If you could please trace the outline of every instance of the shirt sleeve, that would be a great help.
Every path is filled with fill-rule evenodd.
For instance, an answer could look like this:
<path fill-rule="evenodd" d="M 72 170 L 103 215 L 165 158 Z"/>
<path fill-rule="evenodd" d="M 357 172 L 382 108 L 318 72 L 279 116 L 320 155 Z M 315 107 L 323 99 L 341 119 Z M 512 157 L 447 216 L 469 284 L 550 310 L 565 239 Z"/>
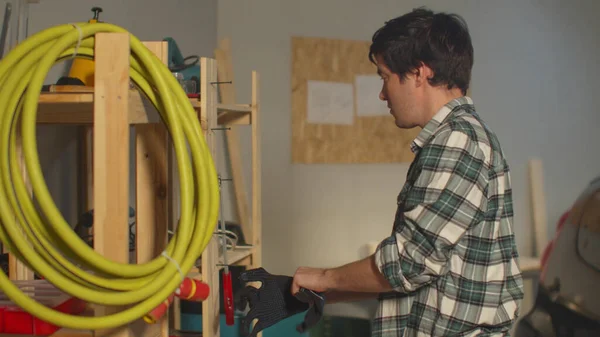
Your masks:
<path fill-rule="evenodd" d="M 487 202 L 487 194 L 488 176 L 484 154 L 477 142 L 469 138 L 464 132 L 445 130 L 439 134 L 429 143 L 422 148 L 414 167 L 416 178 L 413 186 L 408 186 L 402 202 L 399 202 L 394 233 L 380 243 L 375 253 L 375 258 L 379 271 L 383 274 L 395 291 L 406 292 L 414 291 L 446 273 L 453 248 L 468 230 L 474 225 L 482 221 Z"/>

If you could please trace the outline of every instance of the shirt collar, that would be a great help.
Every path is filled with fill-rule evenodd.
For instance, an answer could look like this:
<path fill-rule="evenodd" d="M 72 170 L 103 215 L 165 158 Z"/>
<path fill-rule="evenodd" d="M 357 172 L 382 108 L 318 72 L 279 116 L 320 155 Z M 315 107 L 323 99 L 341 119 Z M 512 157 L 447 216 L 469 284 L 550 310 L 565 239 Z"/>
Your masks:
<path fill-rule="evenodd" d="M 450 113 L 453 109 L 461 105 L 466 104 L 474 104 L 471 98 L 467 96 L 461 96 L 463 97 L 456 98 L 445 104 L 433 117 L 423 128 L 416 137 L 411 144 L 411 149 L 413 153 L 416 153 L 429 139 L 439 126 Z"/>

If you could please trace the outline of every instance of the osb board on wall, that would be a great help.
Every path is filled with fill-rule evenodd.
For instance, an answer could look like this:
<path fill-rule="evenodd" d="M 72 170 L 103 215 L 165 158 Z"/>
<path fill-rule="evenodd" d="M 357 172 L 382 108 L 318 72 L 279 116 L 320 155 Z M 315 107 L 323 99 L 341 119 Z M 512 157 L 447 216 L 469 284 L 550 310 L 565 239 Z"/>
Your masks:
<path fill-rule="evenodd" d="M 327 124 L 309 123 L 307 117 L 308 81 L 324 81 L 350 84 L 354 83 L 356 75 L 377 75 L 376 68 L 370 61 L 368 57 L 370 41 L 354 41 L 304 37 L 292 37 L 292 162 L 309 164 L 326 163 L 388 163 L 409 162 L 415 157 L 410 150 L 410 143 L 416 136 L 420 129 L 416 128 L 408 130 L 400 129 L 396 126 L 392 115 L 356 116 L 356 95 L 354 95 L 354 111 L 351 124 Z"/>

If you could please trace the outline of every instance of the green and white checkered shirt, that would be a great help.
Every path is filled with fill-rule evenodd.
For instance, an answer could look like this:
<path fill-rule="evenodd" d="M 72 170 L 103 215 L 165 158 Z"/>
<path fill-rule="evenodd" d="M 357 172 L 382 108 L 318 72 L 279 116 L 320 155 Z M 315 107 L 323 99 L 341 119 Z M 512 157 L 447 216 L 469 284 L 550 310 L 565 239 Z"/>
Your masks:
<path fill-rule="evenodd" d="M 512 222 L 513 216 L 512 194 L 509 168 L 496 136 L 482 121 L 475 111 L 470 97 L 461 97 L 446 104 L 422 130 L 410 146 L 416 157 L 408 171 L 406 182 L 398 197 L 398 206 L 392 234 L 380 243 L 375 255 L 378 268 L 392 285 L 395 291 L 380 295 L 380 304 L 372 325 L 372 336 L 392 337 L 405 336 L 506 336 L 518 315 L 523 293 L 523 285 Z"/>

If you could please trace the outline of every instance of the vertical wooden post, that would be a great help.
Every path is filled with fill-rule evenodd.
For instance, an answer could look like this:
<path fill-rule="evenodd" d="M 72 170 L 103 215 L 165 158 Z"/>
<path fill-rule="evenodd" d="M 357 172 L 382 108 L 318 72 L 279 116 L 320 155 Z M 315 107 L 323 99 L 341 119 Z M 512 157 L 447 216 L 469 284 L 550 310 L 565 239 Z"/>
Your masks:
<path fill-rule="evenodd" d="M 125 33 L 98 33 L 95 37 L 95 68 L 94 133 L 94 248 L 102 255 L 117 262 L 129 263 L 128 199 L 129 185 L 129 147 L 124 145 L 129 143 L 128 103 L 129 93 L 129 35 Z M 99 330 L 95 332 L 96 336 L 129 337 L 129 328 L 125 326 L 113 329 Z M 96 313 L 103 316 L 120 310 L 119 308 L 98 306 Z"/>
<path fill-rule="evenodd" d="M 167 234 L 169 219 L 169 172 L 168 161 L 169 140 L 166 125 L 162 123 L 142 124 L 135 125 L 136 155 L 136 263 L 143 263 L 158 257 L 166 247 L 168 240 Z M 168 314 L 166 314 L 154 324 L 150 325 L 141 320 L 136 321 L 132 327 L 132 334 L 139 337 L 148 336 L 155 336 L 168 337 Z M 145 42 L 144 44 L 166 64 L 168 51 L 166 42 Z"/>
<path fill-rule="evenodd" d="M 79 126 L 78 135 L 78 157 L 79 165 L 78 182 L 79 186 L 78 193 L 78 197 L 79 201 L 78 206 L 78 214 L 81 215 L 93 208 L 93 126 L 87 125 Z M 93 233 L 91 229 L 81 228 L 78 235 L 90 235 Z"/>
<path fill-rule="evenodd" d="M 11 280 L 34 280 L 34 274 L 32 270 L 28 268 L 24 263 L 17 259 L 15 255 L 10 252 L 8 256 L 9 260 L 9 275 L 8 275 Z M 30 195 L 32 194 L 32 188 L 30 183 L 27 177 L 24 157 L 23 154 L 21 133 L 20 131 L 21 129 L 19 125 L 17 129 L 16 144 L 16 149 L 19 162 L 26 186 Z M 20 120 L 18 122 L 20 125 Z"/>
<path fill-rule="evenodd" d="M 210 242 L 201 256 L 201 274 L 204 281 L 211 285 L 210 296 L 202 303 L 203 333 L 203 337 L 218 337 L 220 334 L 220 301 L 219 299 L 220 293 L 218 259 L 218 237 L 213 236 Z M 217 98 L 216 88 L 217 74 L 216 63 L 214 59 L 205 58 L 201 58 L 201 73 L 204 74 L 203 79 L 200 84 L 201 109 L 200 114 L 200 119 L 211 154 L 215 158 L 215 138 L 213 129 L 216 127 L 217 117 L 217 108 L 216 110 Z"/>
<path fill-rule="evenodd" d="M 262 264 L 262 255 L 261 244 L 262 214 L 261 181 L 261 143 L 260 131 L 261 133 L 259 112 L 260 108 L 259 74 L 254 70 L 252 73 L 252 109 L 251 113 L 252 141 L 252 204 L 252 241 L 254 251 L 252 255 L 252 268 L 259 268 Z"/>
<path fill-rule="evenodd" d="M 230 130 L 225 133 L 228 156 L 231 163 L 231 167 L 232 180 L 235 196 L 235 204 L 239 221 L 245 240 L 250 244 L 253 235 L 250 221 L 251 217 L 248 210 L 248 201 L 240 147 L 240 139 L 238 126 L 234 125 L 230 125 Z M 231 43 L 229 39 L 224 39 L 219 42 L 219 46 L 215 51 L 215 55 L 217 63 L 219 82 L 227 82 L 231 81 L 234 83 L 225 83 L 219 84 L 219 93 L 222 104 L 236 104 L 235 85 L 231 52 Z"/>
<path fill-rule="evenodd" d="M 546 203 L 544 189 L 544 180 L 543 165 L 541 159 L 529 159 L 529 166 L 530 188 L 533 226 L 535 245 L 534 256 L 541 258 L 546 247 L 549 241 L 547 223 L 547 216 Z"/>

